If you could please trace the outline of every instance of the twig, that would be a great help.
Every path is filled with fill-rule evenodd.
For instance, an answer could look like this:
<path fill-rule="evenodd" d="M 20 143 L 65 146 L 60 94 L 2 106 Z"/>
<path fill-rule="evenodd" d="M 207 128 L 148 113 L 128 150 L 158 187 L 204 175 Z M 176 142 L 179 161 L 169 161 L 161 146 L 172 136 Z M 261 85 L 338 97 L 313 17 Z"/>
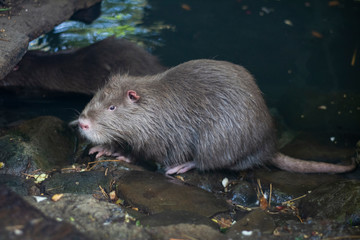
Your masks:
<path fill-rule="evenodd" d="M 121 162 L 124 160 L 97 160 L 99 161 L 88 162 L 88 165 L 91 164 L 103 162 Z"/>
<path fill-rule="evenodd" d="M 287 201 L 280 203 L 283 205 L 285 205 L 294 201 L 298 200 L 307 196 L 307 194 L 305 194 L 301 196 Z"/>
<path fill-rule="evenodd" d="M 270 190 L 268 203 L 270 209 L 271 206 L 271 202 L 272 194 L 272 183 L 270 183 Z"/>
<path fill-rule="evenodd" d="M 107 194 L 103 188 L 99 185 L 99 187 L 103 195 L 106 199 L 110 199 L 109 195 Z"/>

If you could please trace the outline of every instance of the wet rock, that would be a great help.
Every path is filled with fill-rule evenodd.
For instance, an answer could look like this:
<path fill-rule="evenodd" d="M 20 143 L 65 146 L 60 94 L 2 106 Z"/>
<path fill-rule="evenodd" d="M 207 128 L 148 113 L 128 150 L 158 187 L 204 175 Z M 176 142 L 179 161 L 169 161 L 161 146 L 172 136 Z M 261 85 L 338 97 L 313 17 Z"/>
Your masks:
<path fill-rule="evenodd" d="M 67 223 L 60 223 L 46 216 L 32 206 L 17 195 L 3 186 L 0 185 L 0 233 L 1 239 L 5 239 L 9 240 L 18 239 L 50 240 L 54 239 L 79 240 L 92 239 L 87 237 L 79 232 L 71 225 Z"/>
<path fill-rule="evenodd" d="M 132 171 L 123 175 L 117 182 L 117 195 L 121 197 L 129 204 L 151 214 L 154 214 L 166 211 L 186 211 L 198 214 L 203 216 L 210 217 L 216 213 L 228 211 L 229 207 L 225 200 L 218 199 L 212 194 L 196 187 L 186 185 L 176 179 L 170 178 L 158 173 L 146 172 Z"/>
<path fill-rule="evenodd" d="M 165 211 L 167 212 L 163 212 L 139 218 L 138 220 L 141 226 L 148 227 L 155 227 L 162 226 L 175 225 L 184 223 L 187 224 L 206 225 L 211 227 L 216 230 L 219 229 L 218 225 L 212 221 L 207 217 L 193 213 L 185 211 Z"/>
<path fill-rule="evenodd" d="M 230 195 L 229 193 L 228 196 L 232 203 L 235 204 L 243 206 L 250 207 L 255 206 L 258 199 L 255 189 L 255 186 L 250 183 L 246 181 L 239 181 L 234 185 L 229 187 L 230 191 Z"/>
<path fill-rule="evenodd" d="M 335 182 L 343 178 L 339 175 L 317 174 L 305 174 L 285 172 L 286 171 L 259 169 L 254 172 L 256 179 L 260 179 L 263 191 L 264 191 L 268 197 L 269 195 L 270 184 L 272 184 L 272 203 L 277 204 L 281 204 L 282 202 L 290 200 L 301 196 L 323 184 L 330 184 Z"/>
<path fill-rule="evenodd" d="M 77 11 L 71 16 L 70 20 L 80 21 L 86 23 L 86 24 L 90 24 L 95 20 L 101 15 L 101 2 L 98 2 L 88 8 L 84 9 L 81 9 Z"/>
<path fill-rule="evenodd" d="M 174 239 L 195 239 L 218 240 L 223 240 L 228 239 L 224 235 L 217 231 L 206 225 L 184 224 L 176 224 L 178 225 L 163 226 L 161 227 L 151 228 L 148 230 L 151 234 L 153 239 L 165 240 Z"/>
<path fill-rule="evenodd" d="M 275 223 L 271 216 L 264 211 L 260 209 L 256 209 L 247 214 L 246 216 L 236 222 L 228 231 L 226 235 L 231 238 L 235 239 L 239 236 L 242 235 L 242 231 L 252 231 L 256 229 L 260 231 L 263 234 L 272 234 L 274 230 L 276 227 Z"/>
<path fill-rule="evenodd" d="M 105 176 L 105 172 L 93 171 L 88 172 L 68 173 L 56 174 L 51 177 L 43 182 L 42 186 L 46 192 L 50 194 L 63 193 L 91 194 L 96 192 L 100 192 L 99 185 L 109 193 L 112 177 L 109 175 Z"/>
<path fill-rule="evenodd" d="M 76 10 L 87 8 L 101 0 L 85 0 L 73 1 L 69 0 L 47 1 L 42 1 L 24 0 L 22 1 L 13 1 L 9 2 L 10 10 L 1 12 L 0 21 L 0 25 L 2 29 L 0 33 L 0 79 L 1 79 L 14 68 L 15 64 L 20 61 L 27 49 L 29 41 L 30 41 L 49 31 L 62 22 L 68 20 Z"/>
<path fill-rule="evenodd" d="M 16 193 L 23 196 L 28 195 L 35 194 L 39 194 L 39 191 L 35 185 L 33 181 L 17 176 L 10 175 L 6 174 L 0 174 L 0 185 L 4 185 Z"/>
<path fill-rule="evenodd" d="M 326 220 L 318 220 L 310 219 L 304 222 L 290 220 L 285 224 L 276 228 L 273 235 L 266 238 L 267 239 L 359 239 L 360 233 L 359 229 L 353 228 L 348 225 L 339 223 L 334 221 Z"/>
<path fill-rule="evenodd" d="M 0 169 L 0 173 L 4 173 L 14 175 L 21 175 L 24 173 L 31 173 L 36 170 L 40 169 L 44 171 L 50 170 L 57 167 L 61 167 L 72 163 L 72 157 L 75 147 L 75 138 L 70 128 L 61 120 L 55 117 L 45 116 L 23 122 L 23 123 L 7 132 L 6 135 L 0 137 L 0 147 L 2 150 L 0 154 L 0 161 L 5 164 L 4 168 Z"/>
<path fill-rule="evenodd" d="M 227 178 L 229 182 L 236 181 L 241 177 L 239 172 L 231 171 L 213 171 L 201 172 L 197 170 L 193 170 L 182 174 L 175 175 L 175 176 L 183 181 L 188 184 L 199 187 L 200 188 L 209 192 L 213 192 L 214 193 L 224 191 L 224 187 L 222 184 L 222 179 Z"/>
<path fill-rule="evenodd" d="M 65 194 L 59 201 L 55 202 L 48 199 L 41 202 L 36 202 L 33 197 L 26 197 L 26 200 L 32 205 L 51 218 L 60 219 L 73 225 L 81 232 L 90 236 L 94 239 L 102 240 L 117 239 L 151 239 L 149 235 L 144 228 L 138 227 L 131 223 L 127 223 L 126 210 L 115 204 L 97 200 L 92 195 L 86 194 Z"/>
<path fill-rule="evenodd" d="M 360 225 L 360 181 L 341 181 L 330 184 L 325 184 L 315 189 L 300 201 L 299 208 L 302 217 L 306 218 L 310 217 L 318 219 L 330 219 L 353 225 Z"/>

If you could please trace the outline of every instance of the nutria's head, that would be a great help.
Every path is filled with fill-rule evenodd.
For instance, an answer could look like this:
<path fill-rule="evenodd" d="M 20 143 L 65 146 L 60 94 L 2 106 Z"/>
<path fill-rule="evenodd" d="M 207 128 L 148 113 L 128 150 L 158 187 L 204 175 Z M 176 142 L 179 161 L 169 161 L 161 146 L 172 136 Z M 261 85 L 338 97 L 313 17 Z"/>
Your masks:
<path fill-rule="evenodd" d="M 102 144 L 114 142 L 128 141 L 133 134 L 136 134 L 136 119 L 139 114 L 141 97 L 136 91 L 113 80 L 120 77 L 115 75 L 105 86 L 105 87 L 98 91 L 93 98 L 87 105 L 81 114 L 78 120 L 78 123 L 81 134 L 94 143 L 98 144 Z"/>

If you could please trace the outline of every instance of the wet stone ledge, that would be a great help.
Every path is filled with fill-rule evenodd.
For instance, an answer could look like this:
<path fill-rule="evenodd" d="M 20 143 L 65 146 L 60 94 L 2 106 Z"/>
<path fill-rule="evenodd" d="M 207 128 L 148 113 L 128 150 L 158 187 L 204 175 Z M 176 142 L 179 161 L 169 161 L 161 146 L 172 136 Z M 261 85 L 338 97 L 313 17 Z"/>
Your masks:
<path fill-rule="evenodd" d="M 69 19 L 77 11 L 81 9 L 87 8 L 101 1 L 102 0 L 80 0 L 76 1 L 68 0 L 59 0 L 55 1 L 47 0 L 43 1 L 27 0 L 17 1 L 9 0 L 7 1 L 2 1 L 3 6 L 0 7 L 9 10 L 0 12 L 0 79 L 7 75 L 20 60 L 27 50 L 29 42 L 43 34 L 48 32 L 57 25 Z"/>

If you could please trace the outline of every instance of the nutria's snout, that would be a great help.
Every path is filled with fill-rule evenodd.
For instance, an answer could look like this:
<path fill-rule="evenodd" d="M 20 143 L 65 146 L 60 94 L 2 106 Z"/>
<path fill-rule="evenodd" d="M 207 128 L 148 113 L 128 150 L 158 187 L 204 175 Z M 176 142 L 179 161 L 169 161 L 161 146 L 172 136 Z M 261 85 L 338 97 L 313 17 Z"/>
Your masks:
<path fill-rule="evenodd" d="M 91 124 L 89 120 L 87 119 L 80 118 L 78 121 L 78 125 L 80 129 L 81 128 L 83 130 L 89 130 L 90 128 L 90 124 Z"/>

